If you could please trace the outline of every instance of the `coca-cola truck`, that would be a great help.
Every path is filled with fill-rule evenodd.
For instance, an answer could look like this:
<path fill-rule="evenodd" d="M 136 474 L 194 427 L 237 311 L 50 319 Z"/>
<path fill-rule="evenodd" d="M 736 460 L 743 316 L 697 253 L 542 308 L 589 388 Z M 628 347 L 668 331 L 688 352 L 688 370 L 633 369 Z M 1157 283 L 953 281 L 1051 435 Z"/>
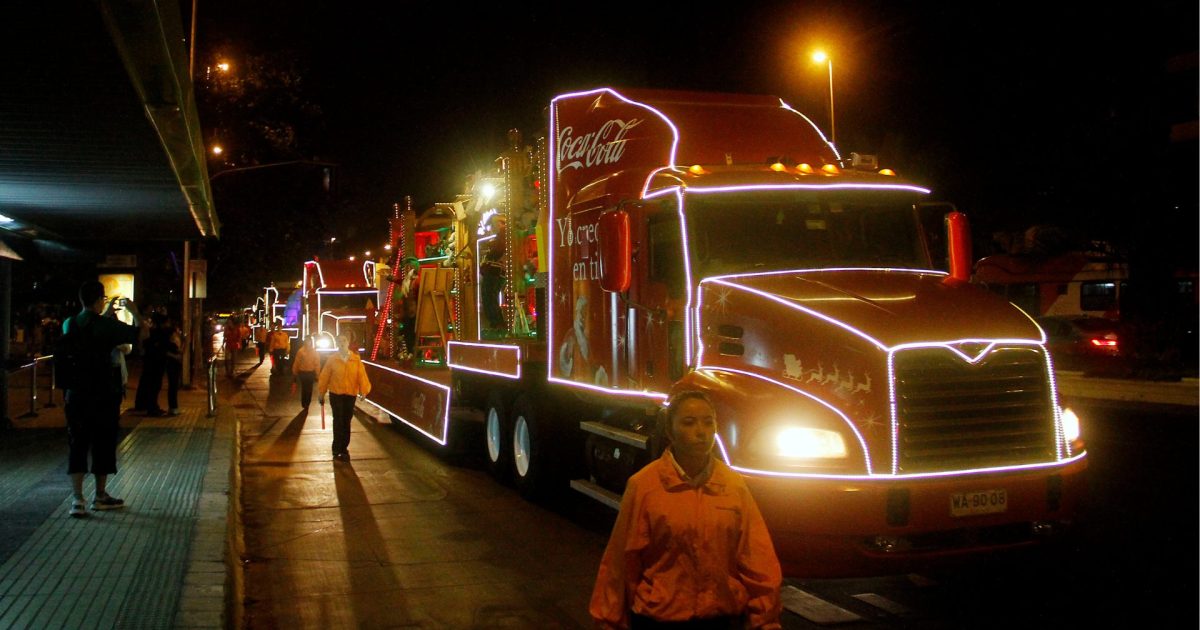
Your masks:
<path fill-rule="evenodd" d="M 483 421 L 481 448 L 492 471 L 529 495 L 568 486 L 615 507 L 628 477 L 665 448 L 658 426 L 664 401 L 679 389 L 703 389 L 717 405 L 717 455 L 748 479 L 788 574 L 829 576 L 900 571 L 938 559 L 1035 545 L 1068 530 L 1083 495 L 1086 455 L 1076 414 L 1061 408 L 1043 333 L 1027 315 L 1001 298 L 970 284 L 969 230 L 962 214 L 952 211 L 930 232 L 928 190 L 862 160 L 844 160 L 811 121 L 776 97 L 631 90 L 598 89 L 559 96 L 550 103 L 546 136 L 532 149 L 515 140 L 491 171 L 476 173 L 464 193 L 435 212 L 398 212 L 392 223 L 397 268 L 407 267 L 412 243 L 450 232 L 454 247 L 444 260 L 419 265 L 418 281 L 386 298 L 368 365 L 373 386 L 369 401 L 442 445 L 452 440 L 455 422 Z M 416 301 L 414 348 L 393 347 L 400 303 Z"/>

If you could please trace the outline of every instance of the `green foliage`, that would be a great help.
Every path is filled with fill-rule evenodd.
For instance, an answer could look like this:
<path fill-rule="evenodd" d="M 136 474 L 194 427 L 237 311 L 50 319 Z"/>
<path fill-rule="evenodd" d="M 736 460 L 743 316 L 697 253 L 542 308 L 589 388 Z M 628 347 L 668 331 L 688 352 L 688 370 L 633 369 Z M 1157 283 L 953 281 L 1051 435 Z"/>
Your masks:
<path fill-rule="evenodd" d="M 210 147 L 218 144 L 226 150 L 212 170 L 218 171 L 223 167 L 238 167 L 311 157 L 321 152 L 323 141 L 322 108 L 307 98 L 304 69 L 296 55 L 289 50 L 251 55 L 235 60 L 214 59 L 197 76 L 197 100 L 206 141 Z M 220 63 L 228 63 L 228 69 L 222 71 Z"/>

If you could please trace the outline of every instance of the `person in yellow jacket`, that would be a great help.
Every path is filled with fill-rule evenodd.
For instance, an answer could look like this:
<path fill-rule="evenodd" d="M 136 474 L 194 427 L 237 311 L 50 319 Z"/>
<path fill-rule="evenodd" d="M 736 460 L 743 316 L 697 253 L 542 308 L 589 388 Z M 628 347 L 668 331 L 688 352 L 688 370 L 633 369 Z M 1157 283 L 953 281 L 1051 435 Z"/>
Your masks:
<path fill-rule="evenodd" d="M 318 402 L 324 404 L 325 394 L 329 394 L 333 428 L 333 438 L 332 447 L 334 461 L 349 462 L 348 446 L 350 439 L 350 421 L 357 397 L 365 397 L 370 391 L 371 387 L 361 360 L 358 354 L 350 350 L 348 337 L 341 335 L 337 337 L 338 351 L 328 358 L 320 372 L 318 383 Z"/>
<path fill-rule="evenodd" d="M 313 346 L 313 339 L 310 335 L 303 340 L 292 362 L 292 373 L 299 384 L 301 405 L 306 411 L 310 404 L 314 385 L 321 367 L 319 357 Z"/>
<path fill-rule="evenodd" d="M 280 324 L 276 323 L 267 337 L 267 347 L 272 359 L 272 374 L 282 373 L 284 369 L 284 363 L 290 350 L 290 337 L 287 332 L 282 329 Z"/>

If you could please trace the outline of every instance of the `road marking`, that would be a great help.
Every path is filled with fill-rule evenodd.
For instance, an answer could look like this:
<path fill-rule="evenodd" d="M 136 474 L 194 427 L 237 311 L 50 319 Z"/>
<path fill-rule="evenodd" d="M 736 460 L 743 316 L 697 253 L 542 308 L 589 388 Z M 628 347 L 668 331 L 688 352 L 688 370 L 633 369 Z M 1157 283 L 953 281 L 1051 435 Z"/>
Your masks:
<path fill-rule="evenodd" d="M 896 616 L 906 616 L 911 612 L 909 608 L 901 604 L 874 593 L 853 594 L 852 596 L 861 601 Z"/>
<path fill-rule="evenodd" d="M 936 581 L 921 575 L 913 573 L 914 574 L 908 574 L 907 577 L 911 583 L 919 587 L 927 587 L 937 585 Z"/>
<path fill-rule="evenodd" d="M 861 620 L 860 616 L 814 595 L 793 586 L 787 586 L 780 592 L 784 608 L 807 619 L 813 623 L 824 624 L 844 623 Z"/>

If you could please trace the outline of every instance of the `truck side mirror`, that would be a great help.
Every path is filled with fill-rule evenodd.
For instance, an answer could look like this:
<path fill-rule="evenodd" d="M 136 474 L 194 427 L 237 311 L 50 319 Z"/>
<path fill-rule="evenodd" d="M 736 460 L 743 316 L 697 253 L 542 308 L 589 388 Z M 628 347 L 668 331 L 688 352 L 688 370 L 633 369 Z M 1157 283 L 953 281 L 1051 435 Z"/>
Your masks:
<path fill-rule="evenodd" d="M 632 244 L 629 213 L 624 210 L 605 210 L 599 218 L 600 285 L 603 290 L 609 292 L 626 292 L 631 284 L 632 270 Z"/>
<path fill-rule="evenodd" d="M 945 214 L 945 223 L 947 235 L 947 250 L 949 262 L 949 275 L 946 280 L 950 284 L 966 283 L 970 281 L 972 273 L 972 251 L 970 227 L 966 215 L 956 210 Z"/>

